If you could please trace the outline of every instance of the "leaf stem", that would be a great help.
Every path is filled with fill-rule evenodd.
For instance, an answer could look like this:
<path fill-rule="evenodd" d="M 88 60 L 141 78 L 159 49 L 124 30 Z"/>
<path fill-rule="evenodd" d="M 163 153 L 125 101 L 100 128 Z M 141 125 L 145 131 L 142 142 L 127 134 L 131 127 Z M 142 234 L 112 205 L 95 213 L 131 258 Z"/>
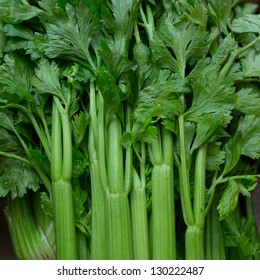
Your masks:
<path fill-rule="evenodd" d="M 109 186 L 109 193 L 120 193 L 124 192 L 124 179 L 123 156 L 123 148 L 121 144 L 121 134 L 122 136 L 121 127 L 121 123 L 119 119 L 115 114 L 111 118 L 110 124 L 108 125 L 107 140 L 107 145 L 108 143 L 107 150 L 108 150 L 107 157 L 108 182 Z"/>
<path fill-rule="evenodd" d="M 98 132 L 97 143 L 97 152 L 100 176 L 100 182 L 104 193 L 108 192 L 108 178 L 106 160 L 106 151 L 105 146 L 106 148 L 105 141 L 105 120 L 104 105 L 104 101 L 102 96 L 100 92 L 98 94 L 98 113 L 97 117 L 98 125 L 98 129 L 97 134 Z"/>
<path fill-rule="evenodd" d="M 131 144 L 127 149 L 126 151 L 125 160 L 124 182 L 124 190 L 127 194 L 130 193 L 131 187 L 132 187 L 133 173 L 132 165 L 133 163 L 133 149 Z M 126 110 L 126 132 L 130 132 L 131 130 L 132 125 L 131 121 L 132 111 L 130 105 L 127 105 Z"/>
<path fill-rule="evenodd" d="M 180 152 L 180 166 L 179 170 L 180 182 L 180 190 L 181 202 L 184 219 L 185 222 L 187 226 L 193 226 L 194 224 L 194 219 L 191 201 L 190 192 L 189 173 L 189 169 L 187 161 L 186 141 L 185 130 L 185 123 L 184 116 L 180 115 L 178 120 L 179 122 L 179 130 Z"/>
<path fill-rule="evenodd" d="M 207 145 L 207 143 L 204 143 L 198 148 L 196 156 L 195 167 L 194 192 L 193 212 L 195 225 L 188 225 L 185 236 L 185 253 L 186 259 L 204 259 L 204 236 L 205 214 L 205 196 L 206 188 L 205 184 L 206 172 Z"/>
<path fill-rule="evenodd" d="M 50 143 L 48 140 L 48 135 L 44 134 L 38 123 L 35 118 L 32 112 L 29 112 L 28 115 L 35 130 L 42 144 L 47 157 L 50 161 L 51 158 Z"/>
<path fill-rule="evenodd" d="M 226 64 L 225 64 L 220 73 L 220 77 L 226 77 L 235 60 L 240 54 L 247 50 L 255 44 L 260 40 L 260 36 L 254 39 L 254 40 L 243 47 L 239 48 L 232 52 L 231 53 L 229 59 L 228 59 Z"/>
<path fill-rule="evenodd" d="M 204 227 L 205 217 L 205 196 L 206 188 L 205 184 L 206 170 L 207 146 L 207 143 L 204 143 L 203 145 L 198 148 L 196 156 L 195 169 L 194 190 L 194 197 L 193 210 L 194 214 L 195 222 L 196 225 L 202 228 Z"/>
<path fill-rule="evenodd" d="M 14 159 L 18 160 L 27 164 L 31 164 L 28 159 L 26 159 L 20 156 L 6 152 L 2 151 L 0 151 L 0 156 L 4 156 L 5 157 Z"/>

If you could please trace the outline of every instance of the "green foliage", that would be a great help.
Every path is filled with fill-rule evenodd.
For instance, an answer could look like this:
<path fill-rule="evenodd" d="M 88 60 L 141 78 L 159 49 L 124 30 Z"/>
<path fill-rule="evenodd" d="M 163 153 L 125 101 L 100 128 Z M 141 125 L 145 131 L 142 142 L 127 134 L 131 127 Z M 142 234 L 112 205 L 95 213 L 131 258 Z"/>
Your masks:
<path fill-rule="evenodd" d="M 259 34 L 260 24 L 260 15 L 250 14 L 245 14 L 244 16 L 237 18 L 232 21 L 231 27 L 234 32 L 239 33 L 245 33 L 250 32 Z"/>
<path fill-rule="evenodd" d="M 4 63 L 1 64 L 0 69 L 0 97 L 5 100 L 11 103 L 15 103 L 21 101 L 33 101 L 31 93 L 31 84 L 32 70 L 29 63 L 21 57 L 10 54 L 4 57 Z"/>
<path fill-rule="evenodd" d="M 239 195 L 240 193 L 246 196 L 250 197 L 250 191 L 252 191 L 256 186 L 256 179 L 252 176 L 246 177 L 246 175 L 244 179 L 236 180 L 230 178 L 228 182 L 228 186 L 225 189 L 222 195 L 218 205 L 217 208 L 219 212 L 220 218 L 221 220 L 225 218 L 230 216 L 234 211 L 237 208 L 238 204 Z"/>
<path fill-rule="evenodd" d="M 62 16 L 58 15 L 53 23 L 47 23 L 46 27 L 47 31 L 47 35 L 49 40 L 44 44 L 44 50 L 47 56 L 51 58 L 59 57 L 69 59 L 81 63 L 86 66 L 92 70 L 94 66 L 94 64 L 89 51 L 89 47 L 91 46 L 95 49 L 97 47 L 94 39 L 99 32 L 99 24 L 91 10 L 85 6 L 81 0 L 78 6 L 73 6 L 68 3 L 65 7 L 65 13 L 61 12 Z"/>
<path fill-rule="evenodd" d="M 40 186 L 40 182 L 39 178 L 33 168 L 29 165 L 25 163 L 15 159 L 7 158 L 1 158 L 0 171 L 1 176 L 0 179 L 0 196 L 4 198 L 7 194 L 11 194 L 12 199 L 18 197 L 22 197 L 30 190 L 37 191 Z"/>
<path fill-rule="evenodd" d="M 20 0 L 19 1 L 15 0 L 8 1 L 6 0 L 1 0 L 0 3 L 1 8 L 0 15 L 0 20 L 6 23 L 15 24 L 17 24 L 24 21 L 29 20 L 37 16 L 42 12 L 39 8 L 32 6 L 25 2 Z"/>
<path fill-rule="evenodd" d="M 60 83 L 60 69 L 56 63 L 54 61 L 50 63 L 48 60 L 44 59 L 39 61 L 38 67 L 35 72 L 35 76 L 33 79 L 33 86 L 35 91 L 39 94 L 51 94 L 55 95 L 61 99 L 63 99 L 63 94 L 62 89 Z"/>

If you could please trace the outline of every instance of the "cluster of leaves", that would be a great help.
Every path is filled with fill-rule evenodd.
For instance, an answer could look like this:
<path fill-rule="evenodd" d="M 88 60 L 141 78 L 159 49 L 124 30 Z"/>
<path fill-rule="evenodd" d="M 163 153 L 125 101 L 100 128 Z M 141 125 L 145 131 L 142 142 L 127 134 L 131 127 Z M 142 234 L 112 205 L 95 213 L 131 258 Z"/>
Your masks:
<path fill-rule="evenodd" d="M 90 236 L 91 194 L 91 182 L 89 174 L 88 145 L 89 123 L 95 124 L 95 120 L 90 119 L 90 88 L 94 84 L 103 97 L 107 124 L 114 113 L 118 115 L 123 125 L 122 145 L 126 148 L 133 145 L 137 162 L 141 152 L 141 143 L 145 143 L 147 149 L 160 135 L 162 127 L 172 132 L 174 136 L 175 169 L 180 170 L 184 158 L 189 170 L 191 201 L 193 197 L 193 174 L 196 154 L 203 145 L 207 144 L 207 157 L 206 161 L 207 179 L 205 208 L 207 213 L 216 192 L 221 195 L 217 209 L 225 234 L 226 246 L 238 248 L 243 256 L 255 255 L 259 250 L 259 245 L 251 244 L 254 224 L 251 217 L 246 216 L 247 222 L 235 222 L 234 215 L 238 208 L 241 196 L 249 197 L 256 184 L 260 151 L 260 92 L 259 88 L 260 66 L 260 16 L 255 14 L 258 7 L 254 4 L 238 5 L 236 0 L 222 1 L 170 1 L 106 0 L 92 1 L 56 1 L 46 0 L 36 1 L 0 0 L 0 68 L 0 196 L 22 197 L 30 190 L 37 191 L 46 186 L 42 195 L 42 207 L 47 214 L 52 216 L 50 171 L 51 152 L 51 101 L 56 98 L 60 99 L 61 109 L 69 112 L 73 138 L 72 180 L 74 196 L 76 226 L 86 235 Z M 131 132 L 125 125 L 126 115 L 124 111 L 127 106 L 132 107 Z M 148 174 L 147 192 L 149 212 L 152 199 Z M 176 200 L 179 200 L 180 180 L 175 178 Z M 147 171 L 152 169 L 152 160 L 147 158 Z M 185 142 L 180 138 L 181 130 L 185 135 Z"/>

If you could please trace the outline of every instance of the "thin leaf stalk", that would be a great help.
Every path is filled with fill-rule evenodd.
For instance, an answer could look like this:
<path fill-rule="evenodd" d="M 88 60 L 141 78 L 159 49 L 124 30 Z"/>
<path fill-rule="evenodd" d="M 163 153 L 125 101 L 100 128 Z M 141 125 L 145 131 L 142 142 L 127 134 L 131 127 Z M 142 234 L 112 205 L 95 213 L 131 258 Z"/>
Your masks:
<path fill-rule="evenodd" d="M 206 170 L 207 148 L 207 143 L 205 143 L 200 147 L 199 147 L 197 152 L 196 155 L 195 168 L 194 189 L 194 197 L 193 210 L 194 214 L 195 222 L 196 225 L 202 228 L 204 227 L 205 217 L 205 205 L 206 183 Z"/>
<path fill-rule="evenodd" d="M 124 190 L 127 194 L 130 193 L 131 187 L 132 187 L 133 175 L 133 171 L 132 167 L 133 161 L 133 148 L 131 144 L 126 150 L 125 161 L 124 180 Z M 130 132 L 132 127 L 131 119 L 132 115 L 132 111 L 130 105 L 127 105 L 126 110 L 126 132 Z"/>
<path fill-rule="evenodd" d="M 229 58 L 226 63 L 222 69 L 220 73 L 220 77 L 224 77 L 228 75 L 228 73 L 230 70 L 235 61 L 236 58 L 245 51 L 247 50 L 254 45 L 260 40 L 260 36 L 259 36 L 254 39 L 254 40 L 243 47 L 237 49 L 232 52 L 231 53 Z"/>
<path fill-rule="evenodd" d="M 100 176 L 100 182 L 104 193 L 108 193 L 108 177 L 106 161 L 106 145 L 105 141 L 106 137 L 105 126 L 105 118 L 104 105 L 104 101 L 102 96 L 100 92 L 99 92 L 97 98 L 98 96 L 97 104 L 98 110 L 97 119 L 98 123 L 98 127 L 97 134 L 98 132 L 97 141 L 97 152 Z"/>
<path fill-rule="evenodd" d="M 29 160 L 20 156 L 16 155 L 17 154 L 12 154 L 8 152 L 0 151 L 0 155 L 4 157 L 14 159 L 22 162 L 28 164 L 30 164 Z"/>
<path fill-rule="evenodd" d="M 206 172 L 207 145 L 207 143 L 204 143 L 198 149 L 196 154 L 195 167 L 194 189 L 194 193 L 193 212 L 195 225 L 190 226 L 188 225 L 185 236 L 187 242 L 185 245 L 186 259 L 205 259 L 204 252 L 204 236 L 205 214 L 205 202 L 206 184 L 205 180 Z M 192 242 L 196 242 L 193 245 Z"/>
<path fill-rule="evenodd" d="M 62 139 L 61 122 L 59 112 L 55 102 L 53 102 L 52 115 L 52 139 L 51 160 L 51 177 L 52 181 L 58 181 L 62 176 Z"/>
<path fill-rule="evenodd" d="M 50 142 L 48 138 L 48 136 L 49 132 L 46 136 L 46 130 L 48 128 L 45 128 L 45 133 L 43 132 L 35 118 L 33 114 L 31 113 L 29 113 L 29 117 L 32 124 L 42 144 L 47 157 L 50 161 L 51 157 L 51 151 Z"/>
<path fill-rule="evenodd" d="M 180 152 L 180 168 L 179 166 L 180 190 L 181 202 L 184 219 L 185 222 L 187 226 L 193 226 L 194 224 L 194 218 L 191 200 L 190 190 L 189 175 L 189 168 L 187 160 L 186 142 L 185 129 L 185 123 L 184 116 L 180 115 L 178 120 L 179 124 L 179 130 Z"/>
<path fill-rule="evenodd" d="M 68 113 L 64 113 L 61 115 L 62 129 L 62 140 L 63 144 L 62 169 L 62 179 L 65 181 L 69 182 L 71 181 L 72 171 L 72 136 L 71 125 Z"/>
<path fill-rule="evenodd" d="M 146 15 L 142 7 L 140 8 L 140 12 L 147 35 L 150 41 L 151 40 L 153 39 L 153 34 L 155 29 L 154 26 L 154 20 L 152 10 L 149 4 L 146 4 Z"/>
<path fill-rule="evenodd" d="M 119 119 L 116 115 L 113 115 L 110 122 L 108 126 L 107 139 L 107 167 L 108 173 L 109 193 L 120 193 L 124 192 L 124 177 L 123 154 L 123 148 L 121 144 L 121 138 L 122 134 L 121 123 Z"/>

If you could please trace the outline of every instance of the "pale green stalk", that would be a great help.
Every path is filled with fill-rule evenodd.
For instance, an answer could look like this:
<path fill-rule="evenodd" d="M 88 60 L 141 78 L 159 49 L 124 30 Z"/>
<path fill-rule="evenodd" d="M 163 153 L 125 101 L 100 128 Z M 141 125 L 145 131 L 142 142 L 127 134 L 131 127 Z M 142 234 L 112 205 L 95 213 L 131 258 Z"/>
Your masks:
<path fill-rule="evenodd" d="M 108 259 L 131 259 L 131 243 L 130 220 L 130 215 L 128 195 L 124 188 L 124 178 L 123 155 L 123 148 L 121 144 L 121 138 L 122 134 L 120 121 L 118 117 L 113 115 L 108 126 L 107 138 L 107 157 L 108 187 L 108 191 L 106 195 L 108 230 Z"/>
<path fill-rule="evenodd" d="M 190 192 L 189 171 L 189 166 L 187 158 L 186 144 L 185 127 L 185 123 L 184 116 L 180 114 L 179 119 L 179 130 L 180 152 L 180 161 L 179 172 L 180 188 L 180 192 L 182 209 L 184 220 L 187 226 L 193 226 L 194 224 L 194 217 L 192 207 Z"/>
<path fill-rule="evenodd" d="M 55 259 L 55 251 L 53 247 L 49 242 L 44 232 L 41 228 L 37 223 L 34 217 L 31 213 L 32 210 L 28 196 L 27 194 L 25 197 L 13 199 L 9 198 L 7 208 L 5 209 L 5 213 L 13 244 L 14 251 L 18 259 L 29 260 L 40 260 Z"/>
<path fill-rule="evenodd" d="M 130 199 L 131 205 L 132 229 L 133 233 L 133 251 L 135 260 L 148 260 L 150 256 L 149 244 L 148 225 L 148 221 L 146 205 L 146 199 L 145 184 L 143 185 L 134 167 L 133 168 L 133 187 L 131 193 Z"/>
<path fill-rule="evenodd" d="M 64 259 L 72 260 L 77 258 L 76 253 L 76 237 L 74 215 L 73 196 L 71 183 L 72 163 L 72 154 L 71 131 L 70 123 L 68 115 L 68 112 L 59 110 L 57 104 L 59 104 L 59 100 L 53 100 L 52 123 L 52 147 L 51 168 L 52 190 L 53 211 L 55 230 L 57 255 L 57 259 L 66 260 Z"/>
<path fill-rule="evenodd" d="M 218 197 L 217 195 L 214 199 L 212 204 L 206 217 L 205 226 L 205 259 L 208 260 L 224 260 L 226 259 L 224 243 L 224 239 L 221 225 L 219 220 L 217 208 L 218 201 Z"/>
<path fill-rule="evenodd" d="M 106 216 L 105 205 L 105 197 L 100 181 L 98 160 L 97 157 L 97 152 L 94 145 L 94 134 L 93 129 L 91 123 L 90 128 L 89 147 L 90 166 L 91 186 L 92 210 L 91 229 L 91 258 L 95 260 L 102 260 L 107 259 L 106 225 L 106 221 L 105 216 Z"/>
<path fill-rule="evenodd" d="M 207 147 L 207 143 L 204 143 L 198 150 L 196 154 L 195 167 L 194 192 L 193 214 L 194 216 L 194 225 L 188 225 L 185 236 L 185 253 L 186 259 L 196 259 L 200 260 L 205 258 L 204 253 L 204 235 L 205 213 L 205 196 L 206 188 L 205 184 L 206 168 Z"/>
<path fill-rule="evenodd" d="M 161 133 L 162 133 L 161 144 L 159 143 L 159 139 L 157 139 L 152 143 L 150 147 L 152 163 L 153 163 L 152 179 L 152 258 L 156 260 L 163 259 L 176 259 L 175 221 L 174 202 L 173 164 L 173 140 L 171 132 L 163 128 Z"/>

